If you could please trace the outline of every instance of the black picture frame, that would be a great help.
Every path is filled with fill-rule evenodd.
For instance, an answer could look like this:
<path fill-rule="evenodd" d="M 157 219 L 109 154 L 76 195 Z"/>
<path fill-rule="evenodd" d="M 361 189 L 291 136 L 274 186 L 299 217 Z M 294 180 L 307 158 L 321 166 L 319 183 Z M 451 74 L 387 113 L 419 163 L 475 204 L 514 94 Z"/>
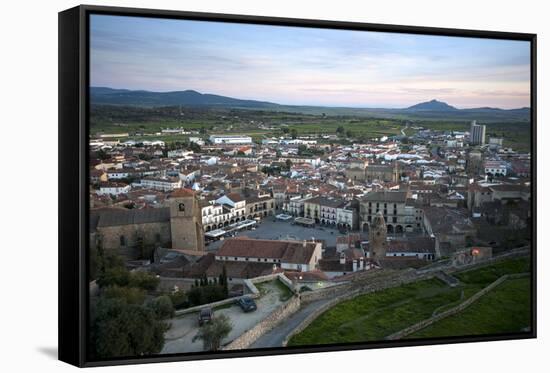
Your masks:
<path fill-rule="evenodd" d="M 59 245 L 58 249 L 59 313 L 59 360 L 81 367 L 193 360 L 290 354 L 393 347 L 536 338 L 536 290 L 536 252 L 536 161 L 537 117 L 536 34 L 486 31 L 334 21 L 267 17 L 161 10 L 81 5 L 59 13 L 59 164 Z M 531 159 L 532 179 L 531 187 L 532 229 L 531 281 L 532 317 L 532 331 L 522 333 L 398 341 L 383 341 L 303 347 L 293 347 L 164 355 L 95 361 L 89 360 L 87 353 L 87 322 L 88 316 L 87 253 L 89 227 L 88 166 L 89 102 L 88 98 L 89 76 L 89 35 L 88 24 L 90 14 L 100 14 L 241 23 L 337 29 L 379 31 L 384 32 L 499 39 L 529 41 L 531 46 Z"/>

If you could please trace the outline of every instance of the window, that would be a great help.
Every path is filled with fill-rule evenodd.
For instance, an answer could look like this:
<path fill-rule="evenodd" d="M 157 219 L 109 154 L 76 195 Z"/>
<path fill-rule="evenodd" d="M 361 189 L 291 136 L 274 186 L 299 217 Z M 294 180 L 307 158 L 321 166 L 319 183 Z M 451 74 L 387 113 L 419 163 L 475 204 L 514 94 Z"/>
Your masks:
<path fill-rule="evenodd" d="M 185 204 L 183 203 L 179 203 L 179 211 L 181 212 L 185 212 Z"/>
<path fill-rule="evenodd" d="M 120 238 L 120 246 L 125 246 L 126 244 L 126 240 L 124 235 L 121 235 Z"/>

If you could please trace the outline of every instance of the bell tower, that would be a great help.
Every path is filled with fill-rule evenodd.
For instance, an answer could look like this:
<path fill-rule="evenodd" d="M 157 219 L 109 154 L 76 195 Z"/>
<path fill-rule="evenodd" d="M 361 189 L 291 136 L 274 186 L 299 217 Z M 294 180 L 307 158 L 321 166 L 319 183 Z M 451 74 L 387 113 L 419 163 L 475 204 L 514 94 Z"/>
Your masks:
<path fill-rule="evenodd" d="M 370 225 L 369 234 L 369 257 L 372 259 L 377 260 L 385 257 L 387 249 L 387 229 L 383 214 L 380 210 L 374 217 Z"/>
<path fill-rule="evenodd" d="M 177 249 L 184 249 L 202 251 L 204 250 L 204 233 L 202 225 L 202 220 L 198 198 L 193 190 L 187 189 L 177 189 L 170 195 L 170 226 L 171 232 L 172 248 Z"/>

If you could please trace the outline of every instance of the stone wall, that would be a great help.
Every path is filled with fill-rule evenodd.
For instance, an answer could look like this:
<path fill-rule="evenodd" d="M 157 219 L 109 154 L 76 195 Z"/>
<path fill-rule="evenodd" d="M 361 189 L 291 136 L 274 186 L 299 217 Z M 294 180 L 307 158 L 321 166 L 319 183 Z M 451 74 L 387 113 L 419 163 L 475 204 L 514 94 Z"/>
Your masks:
<path fill-rule="evenodd" d="M 494 257 L 485 261 L 469 265 L 458 267 L 436 267 L 429 270 L 419 271 L 412 270 L 395 272 L 388 272 L 387 276 L 375 277 L 368 282 L 356 282 L 352 281 L 331 287 L 300 294 L 301 304 L 305 304 L 324 299 L 334 298 L 319 307 L 298 325 L 283 341 L 283 346 L 286 346 L 289 340 L 295 335 L 301 332 L 323 313 L 341 302 L 352 299 L 358 296 L 398 286 L 432 278 L 446 268 L 446 273 L 451 273 L 459 271 L 474 269 L 492 264 L 497 261 L 513 257 L 524 256 L 530 252 L 523 247 L 498 257 Z M 480 291 L 481 295 L 475 295 L 457 307 L 464 309 L 507 278 L 515 278 L 519 276 L 528 276 L 530 273 L 515 275 L 506 275 L 504 280 L 499 279 L 501 282 L 491 284 L 486 288 Z"/>
<path fill-rule="evenodd" d="M 371 283 L 363 284 L 359 284 L 351 282 L 342 285 L 301 294 L 301 298 L 302 304 L 304 304 L 323 299 L 335 297 L 319 307 L 309 315 L 290 333 L 286 336 L 282 343 L 283 347 L 287 346 L 289 340 L 295 335 L 301 332 L 323 313 L 340 303 L 366 294 L 383 290 L 390 288 L 433 277 L 432 273 L 418 275 L 413 270 L 405 274 L 396 274 L 376 280 L 374 278 Z"/>
<path fill-rule="evenodd" d="M 165 291 L 169 292 L 173 291 L 175 286 L 177 286 L 179 290 L 186 291 L 190 290 L 194 284 L 196 280 L 189 278 L 165 277 L 160 277 L 160 281 L 157 290 L 160 291 Z"/>
<path fill-rule="evenodd" d="M 114 226 L 102 227 L 97 228 L 99 234 L 102 240 L 103 249 L 115 249 L 134 248 L 136 245 L 138 237 L 142 239 L 145 246 L 167 245 L 171 240 L 170 223 L 162 222 L 154 223 L 132 224 Z M 125 246 L 121 245 L 121 236 L 124 236 Z"/>
<path fill-rule="evenodd" d="M 300 306 L 300 299 L 296 294 L 287 302 L 280 306 L 267 317 L 251 329 L 241 335 L 223 348 L 225 350 L 246 349 L 258 339 L 266 333 L 274 328 L 282 321 L 299 310 Z"/>
<path fill-rule="evenodd" d="M 492 290 L 507 280 L 513 278 L 517 278 L 525 276 L 530 276 L 530 273 L 523 273 L 521 274 L 504 275 L 457 306 L 415 324 L 388 336 L 384 339 L 391 340 L 397 340 L 405 337 L 429 326 L 443 319 L 461 312 Z"/>

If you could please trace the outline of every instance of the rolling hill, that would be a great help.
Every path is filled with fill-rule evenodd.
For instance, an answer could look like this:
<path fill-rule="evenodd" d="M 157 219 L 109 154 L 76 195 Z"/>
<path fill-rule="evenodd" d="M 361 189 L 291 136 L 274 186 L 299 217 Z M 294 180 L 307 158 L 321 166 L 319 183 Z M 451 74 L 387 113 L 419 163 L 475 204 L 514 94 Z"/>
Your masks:
<path fill-rule="evenodd" d="M 337 116 L 355 116 L 419 120 L 474 120 L 500 122 L 498 121 L 530 122 L 530 108 L 505 109 L 485 107 L 466 109 L 459 109 L 444 102 L 435 100 L 424 102 L 403 109 L 308 106 L 290 105 L 283 105 L 266 101 L 246 100 L 218 95 L 201 93 L 191 90 L 164 92 L 158 92 L 139 90 L 116 89 L 105 87 L 90 87 L 90 93 L 91 105 L 108 105 L 150 107 L 183 106 L 202 108 L 242 109 L 272 111 L 318 115 L 323 114 Z"/>

